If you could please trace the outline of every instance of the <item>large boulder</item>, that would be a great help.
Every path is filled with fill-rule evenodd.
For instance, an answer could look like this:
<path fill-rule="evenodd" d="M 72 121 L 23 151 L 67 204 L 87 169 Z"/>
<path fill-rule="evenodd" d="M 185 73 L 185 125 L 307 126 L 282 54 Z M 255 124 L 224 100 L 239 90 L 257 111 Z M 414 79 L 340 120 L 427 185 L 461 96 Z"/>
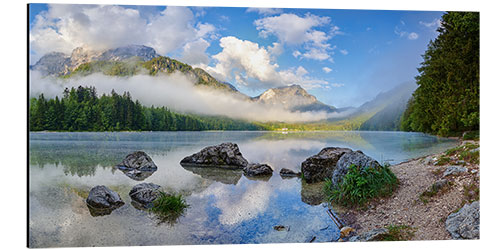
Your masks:
<path fill-rule="evenodd" d="M 273 174 L 273 170 L 270 166 L 266 164 L 262 164 L 252 163 L 253 164 L 248 164 L 243 170 L 245 175 L 251 177 L 265 176 L 269 176 Z"/>
<path fill-rule="evenodd" d="M 358 150 L 359 151 L 354 151 L 348 152 L 342 155 L 338 161 L 337 161 L 335 170 L 333 174 L 332 180 L 334 184 L 341 183 L 343 177 L 347 174 L 348 170 L 351 165 L 355 165 L 364 168 L 376 168 L 381 166 L 377 161 L 370 157 L 364 154 L 362 151 Z"/>
<path fill-rule="evenodd" d="M 145 152 L 141 151 L 137 151 L 127 155 L 123 161 L 119 164 L 117 166 L 119 169 L 132 171 L 130 170 L 145 171 L 156 171 L 157 167 L 151 158 Z"/>
<path fill-rule="evenodd" d="M 119 195 L 115 192 L 111 190 L 108 187 L 101 185 L 93 187 L 90 191 L 89 195 L 86 200 L 87 205 L 91 208 L 96 209 L 114 209 L 119 207 L 123 205 L 124 203 Z"/>
<path fill-rule="evenodd" d="M 319 153 L 306 159 L 301 165 L 301 171 L 303 175 L 304 180 L 308 183 L 312 183 L 322 181 L 326 178 L 331 178 L 334 170 L 337 164 L 337 161 L 346 153 L 352 152 L 352 150 L 347 148 L 332 147 L 328 147 L 322 149 Z"/>
<path fill-rule="evenodd" d="M 238 145 L 234 143 L 227 142 L 219 145 L 211 146 L 205 148 L 201 150 L 201 151 L 190 156 L 185 157 L 180 163 L 186 165 L 193 165 L 202 166 L 217 167 L 231 169 L 243 169 L 248 165 L 248 161 L 244 158 L 239 150 Z"/>
<path fill-rule="evenodd" d="M 453 239 L 479 239 L 479 230 L 480 224 L 479 220 L 480 216 L 480 206 L 479 201 L 472 202 L 474 203 L 464 205 L 458 212 L 450 214 L 447 219 L 445 223 L 447 232 L 449 232 Z"/>
<path fill-rule="evenodd" d="M 153 202 L 159 195 L 160 191 L 159 193 L 160 186 L 152 183 L 142 183 L 137 185 L 136 185 L 131 189 L 132 190 L 128 193 L 132 200 L 146 206 Z"/>

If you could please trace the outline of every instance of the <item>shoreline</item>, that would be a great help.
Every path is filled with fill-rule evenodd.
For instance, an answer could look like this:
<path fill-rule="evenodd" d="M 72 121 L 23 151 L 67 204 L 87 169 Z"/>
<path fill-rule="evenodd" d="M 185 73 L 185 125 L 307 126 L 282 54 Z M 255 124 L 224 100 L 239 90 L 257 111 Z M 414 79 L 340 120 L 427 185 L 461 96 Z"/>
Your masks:
<path fill-rule="evenodd" d="M 390 197 L 377 199 L 368 203 L 366 209 L 358 209 L 348 210 L 344 208 L 339 209 L 339 214 L 346 225 L 355 229 L 358 235 L 375 229 L 401 225 L 410 227 L 414 234 L 409 240 L 450 240 L 454 238 L 446 231 L 445 224 L 446 218 L 464 205 L 469 203 L 467 199 L 470 195 L 470 187 L 479 187 L 479 164 L 466 162 L 467 172 L 443 177 L 443 173 L 447 167 L 456 164 L 447 164 L 440 166 L 433 164 L 433 159 L 438 159 L 446 153 L 442 152 L 413 159 L 390 166 L 399 181 L 399 187 Z M 438 191 L 434 196 L 423 199 L 421 195 L 435 183 L 444 179 L 448 180 L 451 185 Z M 461 146 L 470 143 L 480 146 L 480 141 L 461 140 L 457 146 Z"/>

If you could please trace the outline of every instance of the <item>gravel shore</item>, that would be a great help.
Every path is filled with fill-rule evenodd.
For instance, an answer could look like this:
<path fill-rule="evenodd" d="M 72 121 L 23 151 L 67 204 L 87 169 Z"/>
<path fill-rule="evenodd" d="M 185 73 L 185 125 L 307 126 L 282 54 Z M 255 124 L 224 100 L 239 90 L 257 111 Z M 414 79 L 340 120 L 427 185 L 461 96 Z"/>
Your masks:
<path fill-rule="evenodd" d="M 443 173 L 451 164 L 440 166 L 433 164 L 443 153 L 415 159 L 391 166 L 391 169 L 399 179 L 399 187 L 391 197 L 377 200 L 370 203 L 367 209 L 362 209 L 340 212 L 341 216 L 348 225 L 356 229 L 358 234 L 378 228 L 383 228 L 390 225 L 407 225 L 414 229 L 414 235 L 410 240 L 441 240 L 452 239 L 450 234 L 445 230 L 445 222 L 448 215 L 456 211 L 469 201 L 472 195 L 469 187 L 479 187 L 479 164 L 464 163 L 468 171 L 443 177 Z M 446 179 L 451 183 L 434 195 L 423 200 L 420 195 L 437 182 Z M 479 142 L 468 141 L 461 144 L 470 143 L 479 144 Z"/>

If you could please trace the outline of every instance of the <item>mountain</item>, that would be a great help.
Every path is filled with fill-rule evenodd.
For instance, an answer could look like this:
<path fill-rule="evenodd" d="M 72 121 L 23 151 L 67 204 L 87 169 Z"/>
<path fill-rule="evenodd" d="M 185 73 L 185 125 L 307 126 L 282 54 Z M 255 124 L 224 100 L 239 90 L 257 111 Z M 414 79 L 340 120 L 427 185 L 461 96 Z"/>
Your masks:
<path fill-rule="evenodd" d="M 281 87 L 268 89 L 260 95 L 252 98 L 252 102 L 253 101 L 267 105 L 274 106 L 282 107 L 288 110 L 293 111 L 307 112 L 308 111 L 320 111 L 333 112 L 336 110 L 335 107 L 328 105 L 318 101 L 316 97 L 310 94 L 299 85 L 292 85 Z"/>
<path fill-rule="evenodd" d="M 339 110 L 348 111 L 349 115 L 339 118 L 332 118 L 327 121 L 336 123 L 340 124 L 343 123 L 349 123 L 351 129 L 362 130 L 383 130 L 388 131 L 395 130 L 399 130 L 400 119 L 412 94 L 417 87 L 416 82 L 405 82 L 388 91 L 380 93 L 373 99 L 363 104 L 357 108 L 349 108 L 337 109 Z"/>
<path fill-rule="evenodd" d="M 46 75 L 55 75 L 57 76 L 70 74 L 80 66 L 87 63 L 99 61 L 117 62 L 129 59 L 133 59 L 137 61 L 147 61 L 159 56 L 153 48 L 141 45 L 130 45 L 122 47 L 101 51 L 95 51 L 80 47 L 74 49 L 70 56 L 60 52 L 52 52 L 41 57 L 37 63 L 30 68 L 39 71 Z"/>
<path fill-rule="evenodd" d="M 364 104 L 360 107 L 364 110 L 379 109 L 371 118 L 367 120 L 360 126 L 360 130 L 383 130 L 387 131 L 392 130 L 399 130 L 400 126 L 401 117 L 406 108 L 408 101 L 411 97 L 417 86 L 414 82 L 407 82 L 397 86 L 391 90 L 380 94 L 373 100 Z"/>

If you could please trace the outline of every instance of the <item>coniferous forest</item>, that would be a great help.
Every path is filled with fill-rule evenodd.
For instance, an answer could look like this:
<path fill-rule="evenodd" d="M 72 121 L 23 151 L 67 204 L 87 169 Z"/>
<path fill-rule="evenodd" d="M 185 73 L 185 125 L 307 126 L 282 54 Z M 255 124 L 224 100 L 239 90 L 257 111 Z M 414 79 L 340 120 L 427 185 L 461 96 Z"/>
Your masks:
<path fill-rule="evenodd" d="M 138 101 L 133 101 L 129 91 L 120 95 L 113 91 L 108 95 L 98 96 L 95 87 L 84 87 L 80 86 L 77 88 L 65 89 L 62 98 L 57 97 L 48 99 L 42 94 L 37 98 L 31 98 L 29 105 L 29 131 L 41 131 L 46 130 L 55 131 L 177 131 L 224 130 L 262 130 L 263 127 L 244 121 L 236 120 L 224 117 L 215 117 L 176 113 L 164 107 L 145 107 Z"/>
<path fill-rule="evenodd" d="M 441 26 L 438 30 L 439 34 L 437 38 L 429 43 L 428 48 L 423 57 L 424 61 L 419 69 L 420 75 L 416 77 L 418 87 L 409 101 L 401 123 L 402 130 L 411 131 L 417 131 L 445 136 L 459 135 L 465 131 L 479 131 L 479 12 L 448 12 L 442 16 Z"/>

